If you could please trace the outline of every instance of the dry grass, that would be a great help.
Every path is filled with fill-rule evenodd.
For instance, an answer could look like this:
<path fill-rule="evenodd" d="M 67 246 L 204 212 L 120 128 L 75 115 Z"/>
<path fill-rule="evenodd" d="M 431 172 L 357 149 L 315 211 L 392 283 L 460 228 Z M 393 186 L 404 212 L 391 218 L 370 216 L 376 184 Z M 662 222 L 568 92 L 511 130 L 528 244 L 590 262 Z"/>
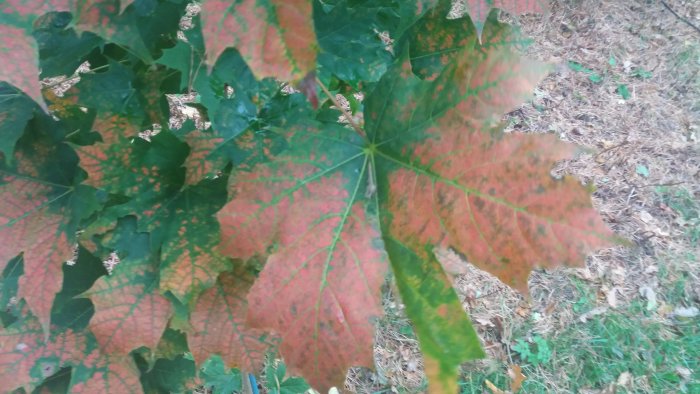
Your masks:
<path fill-rule="evenodd" d="M 700 160 L 698 139 L 700 132 L 700 35 L 655 1 L 553 1 L 550 15 L 521 17 L 513 20 L 535 42 L 528 50 L 529 56 L 555 64 L 557 70 L 539 85 L 533 101 L 508 115 L 508 132 L 552 133 L 588 149 L 579 158 L 561 164 L 555 172 L 573 174 L 585 183 L 595 185 L 594 203 L 614 231 L 631 241 L 632 247 L 604 250 L 590 257 L 585 268 L 534 272 L 530 281 L 531 296 L 527 300 L 489 275 L 471 267 L 454 282 L 483 341 L 488 359 L 464 365 L 465 376 L 492 374 L 510 363 L 523 363 L 511 348 L 517 338 L 547 337 L 554 343 L 573 343 L 572 332 L 584 337 L 594 331 L 584 320 L 588 315 L 600 320 L 608 317 L 626 330 L 658 323 L 660 339 L 674 334 L 673 309 L 696 306 L 700 301 L 700 274 L 698 241 L 693 234 L 700 230 L 700 224 L 673 198 L 679 196 L 690 209 L 700 209 Z M 378 327 L 375 351 L 377 373 L 356 369 L 349 375 L 346 388 L 353 392 L 419 392 L 426 389 L 417 343 L 391 292 L 387 292 L 387 316 Z M 579 358 L 563 350 L 553 356 L 557 365 L 529 367 L 530 380 L 538 380 L 523 391 L 573 392 Z M 653 371 L 617 376 L 611 387 L 607 382 L 579 391 L 596 392 L 618 388 L 653 393 Z M 700 1 L 667 1 L 679 14 L 700 25 Z M 668 392 L 679 391 L 699 377 L 700 372 L 678 366 L 678 385 Z M 568 62 L 576 62 L 592 72 L 575 71 Z M 626 85 L 631 97 L 624 100 L 619 85 Z M 599 83 L 591 81 L 591 72 L 599 76 Z M 649 302 L 655 295 L 656 306 Z M 489 392 L 482 386 L 477 392 Z"/>

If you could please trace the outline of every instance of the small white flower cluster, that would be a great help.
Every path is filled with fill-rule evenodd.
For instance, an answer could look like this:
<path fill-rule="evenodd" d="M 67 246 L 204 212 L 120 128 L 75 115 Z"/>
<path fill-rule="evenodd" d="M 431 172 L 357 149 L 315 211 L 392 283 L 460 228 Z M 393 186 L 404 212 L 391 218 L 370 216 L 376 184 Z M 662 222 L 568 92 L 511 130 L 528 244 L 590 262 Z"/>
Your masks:
<path fill-rule="evenodd" d="M 109 256 L 110 257 L 102 262 L 107 271 L 109 275 L 111 275 L 114 269 L 120 262 L 120 260 L 118 256 L 116 251 L 112 252 Z"/>

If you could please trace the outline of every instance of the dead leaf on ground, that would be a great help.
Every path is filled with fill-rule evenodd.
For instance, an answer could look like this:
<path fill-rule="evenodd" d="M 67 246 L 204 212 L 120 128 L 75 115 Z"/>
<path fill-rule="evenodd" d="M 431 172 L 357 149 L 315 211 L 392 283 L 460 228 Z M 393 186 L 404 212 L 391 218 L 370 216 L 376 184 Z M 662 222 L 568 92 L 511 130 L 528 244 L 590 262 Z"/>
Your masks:
<path fill-rule="evenodd" d="M 508 376 L 512 379 L 511 384 L 511 393 L 517 393 L 520 389 L 523 383 L 527 378 L 522 372 L 522 368 L 518 365 L 511 365 L 508 371 Z"/>

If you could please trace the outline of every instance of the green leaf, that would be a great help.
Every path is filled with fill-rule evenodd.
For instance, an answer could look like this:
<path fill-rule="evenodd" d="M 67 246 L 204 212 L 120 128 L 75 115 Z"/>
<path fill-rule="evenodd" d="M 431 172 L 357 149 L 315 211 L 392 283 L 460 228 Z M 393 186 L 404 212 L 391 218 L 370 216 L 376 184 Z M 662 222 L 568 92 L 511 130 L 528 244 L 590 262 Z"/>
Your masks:
<path fill-rule="evenodd" d="M 302 394 L 308 391 L 310 388 L 303 378 L 286 376 L 286 367 L 284 363 L 280 362 L 273 363 L 270 363 L 266 369 L 266 377 L 268 393 L 273 394 Z"/>
<path fill-rule="evenodd" d="M 617 89 L 617 91 L 624 100 L 628 100 L 631 96 L 631 95 L 627 86 L 628 85 L 622 84 L 618 84 Z"/>
<path fill-rule="evenodd" d="M 12 164 L 14 153 L 15 144 L 22 135 L 28 121 L 33 117 L 35 105 L 26 97 L 4 83 L 0 83 L 0 136 L 0 151 L 4 159 L 7 164 Z"/>
<path fill-rule="evenodd" d="M 225 204 L 225 191 L 226 177 L 214 180 L 205 180 L 198 184 L 186 188 L 161 207 L 150 217 L 140 222 L 140 227 L 150 230 L 152 250 L 161 249 L 160 278 L 160 288 L 162 292 L 170 291 L 182 304 L 189 305 L 198 297 L 201 292 L 214 284 L 219 273 L 230 268 L 230 262 L 215 250 L 219 240 L 219 226 L 213 215 Z"/>
<path fill-rule="evenodd" d="M 39 51 L 39 64 L 42 77 L 50 77 L 64 75 L 72 75 L 81 63 L 85 61 L 88 54 L 103 41 L 100 37 L 89 32 L 78 35 L 73 29 L 67 28 L 71 20 L 71 14 L 66 12 L 55 12 L 42 19 L 41 25 L 33 31 L 33 35 L 37 42 Z"/>
<path fill-rule="evenodd" d="M 365 101 L 364 131 L 301 120 L 287 122 L 279 132 L 288 140 L 288 148 L 273 160 L 235 169 L 229 180 L 229 194 L 234 198 L 217 214 L 222 230 L 221 251 L 242 260 L 267 259 L 265 266 L 248 296 L 250 324 L 278 332 L 283 340 L 279 350 L 293 372 L 303 375 L 318 391 L 342 384 L 347 367 L 372 364 L 373 321 L 379 316 L 380 287 L 387 268 L 387 251 L 408 316 L 415 322 L 419 341 L 425 353 L 428 378 L 436 391 L 455 391 L 457 365 L 482 354 L 476 337 L 450 284 L 432 252 L 435 247 L 451 247 L 467 257 L 468 261 L 495 275 L 508 284 L 526 293 L 528 275 L 536 266 L 581 265 L 587 252 L 613 243 L 612 234 L 592 208 L 589 191 L 572 178 L 553 179 L 549 172 L 555 162 L 572 156 L 575 149 L 550 135 L 503 134 L 500 128 L 502 114 L 521 104 L 548 69 L 542 64 L 521 59 L 507 42 L 495 45 L 511 36 L 493 17 L 484 28 L 485 42 L 474 50 L 464 49 L 433 80 L 425 81 L 414 76 L 407 50 L 400 62 L 385 74 Z"/>
<path fill-rule="evenodd" d="M 320 2 L 314 2 L 314 14 L 315 28 L 321 50 L 318 56 L 318 61 L 322 70 L 331 73 L 340 79 L 355 84 L 360 81 L 376 82 L 386 71 L 393 59 L 392 53 L 386 49 L 386 45 L 380 38 L 379 33 L 386 32 L 390 35 L 395 32 L 399 19 L 395 9 L 399 2 L 387 6 L 387 2 L 375 0 L 361 2 L 361 3 L 346 0 L 338 2 L 331 7 L 327 7 Z"/>
<path fill-rule="evenodd" d="M 242 386 L 241 383 L 241 372 L 237 369 L 229 370 L 225 365 L 225 364 L 219 355 L 213 355 L 204 362 L 200 370 L 200 375 L 204 381 L 204 386 L 213 392 L 213 394 L 228 394 L 234 392 L 240 392 Z"/>

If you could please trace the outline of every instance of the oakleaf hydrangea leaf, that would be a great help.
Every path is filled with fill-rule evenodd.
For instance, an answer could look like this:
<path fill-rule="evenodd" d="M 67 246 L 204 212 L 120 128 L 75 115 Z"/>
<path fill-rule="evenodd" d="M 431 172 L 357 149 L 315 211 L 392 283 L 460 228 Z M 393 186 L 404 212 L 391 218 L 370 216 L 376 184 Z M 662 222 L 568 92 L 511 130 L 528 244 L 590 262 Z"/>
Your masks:
<path fill-rule="evenodd" d="M 285 133 L 290 148 L 269 162 L 241 168 L 231 176 L 229 192 L 233 199 L 218 214 L 222 232 L 221 250 L 232 257 L 246 259 L 267 257 L 267 262 L 249 296 L 249 323 L 281 333 L 281 353 L 293 371 L 299 371 L 319 391 L 341 384 L 348 365 L 371 365 L 372 320 L 380 313 L 367 311 L 378 306 L 380 285 L 384 275 L 387 252 L 408 315 L 415 323 L 432 391 L 456 392 L 457 367 L 463 362 L 483 355 L 477 338 L 447 277 L 432 251 L 437 247 L 451 247 L 479 267 L 492 273 L 511 286 L 526 293 L 528 275 L 534 267 L 575 266 L 583 263 L 586 252 L 613 244 L 615 238 L 591 206 L 590 191 L 572 178 L 554 179 L 549 173 L 554 162 L 573 156 L 575 149 L 551 135 L 504 134 L 499 126 L 502 114 L 520 104 L 549 69 L 542 64 L 522 59 L 506 42 L 494 45 L 500 26 L 491 18 L 491 41 L 475 47 L 458 51 L 439 73 L 424 81 L 414 75 L 407 49 L 403 52 L 399 62 L 386 73 L 365 101 L 365 131 L 357 134 L 349 128 L 314 124 L 288 124 Z"/>
<path fill-rule="evenodd" d="M 222 273 L 214 286 L 203 293 L 199 298 L 191 314 L 192 331 L 188 333 L 188 339 L 189 347 L 197 364 L 201 364 L 212 354 L 219 354 L 227 365 L 251 372 L 261 371 L 265 358 L 265 354 L 271 347 L 271 337 L 261 330 L 248 327 L 245 320 L 248 309 L 248 304 L 245 297 L 254 278 L 242 269 L 238 269 L 236 273 Z"/>
<path fill-rule="evenodd" d="M 308 0 L 245 0 L 234 3 L 223 0 L 205 0 L 202 5 L 202 29 L 206 47 L 206 62 L 211 66 L 227 47 L 234 47 L 239 51 L 258 78 L 271 77 L 286 81 L 299 80 L 315 68 L 317 47 L 312 18 L 312 2 Z"/>

